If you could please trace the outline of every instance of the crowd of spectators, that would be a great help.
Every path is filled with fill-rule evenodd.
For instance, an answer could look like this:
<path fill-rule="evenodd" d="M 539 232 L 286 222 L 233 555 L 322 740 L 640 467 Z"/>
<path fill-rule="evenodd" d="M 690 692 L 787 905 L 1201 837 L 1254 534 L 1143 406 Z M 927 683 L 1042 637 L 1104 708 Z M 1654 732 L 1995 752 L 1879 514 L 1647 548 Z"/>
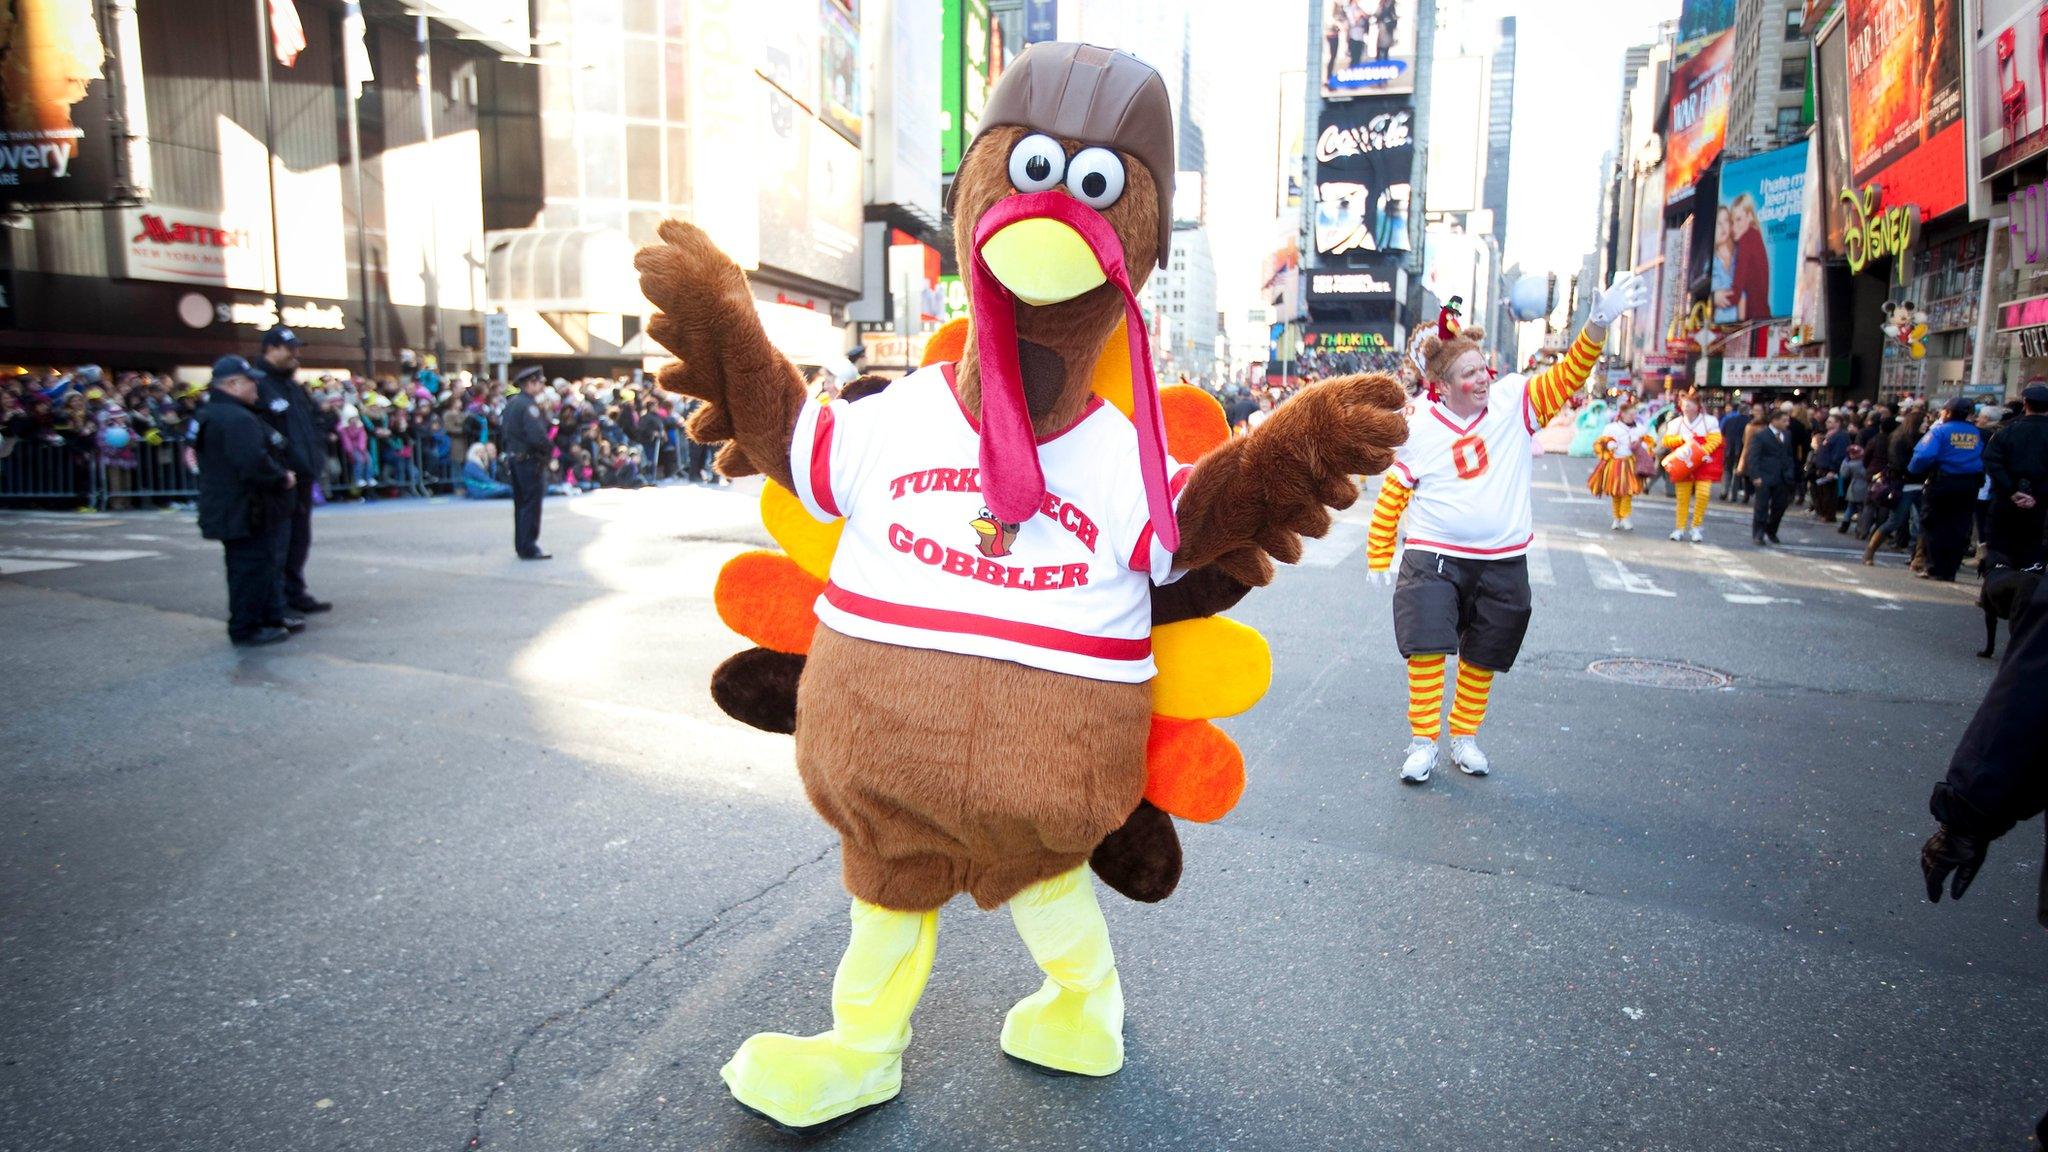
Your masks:
<path fill-rule="evenodd" d="M 125 507 L 136 498 L 175 502 L 189 483 L 194 463 L 186 442 L 207 388 L 152 371 L 111 373 L 87 364 L 66 373 L 25 373 L 0 379 L 0 476 L 18 493 L 32 483 L 58 503 L 81 507 L 94 503 L 96 483 L 107 507 Z M 409 358 L 402 374 L 368 378 L 346 373 L 303 374 L 327 442 L 327 471 L 320 490 L 322 499 L 376 499 L 456 489 L 481 498 L 506 494 L 496 450 L 504 391 L 489 378 L 414 368 Z M 555 444 L 549 487 L 564 492 L 610 487 L 636 488 L 668 477 L 715 483 L 711 465 L 715 446 L 691 445 L 681 428 L 697 403 L 627 379 L 554 378 L 539 397 Z"/>

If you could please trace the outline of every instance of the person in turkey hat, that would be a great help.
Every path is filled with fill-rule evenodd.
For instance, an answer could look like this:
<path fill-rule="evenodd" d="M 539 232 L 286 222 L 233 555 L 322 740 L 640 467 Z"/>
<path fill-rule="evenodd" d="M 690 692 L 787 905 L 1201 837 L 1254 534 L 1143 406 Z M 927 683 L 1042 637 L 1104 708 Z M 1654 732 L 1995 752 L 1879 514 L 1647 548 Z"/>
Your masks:
<path fill-rule="evenodd" d="M 297 380 L 299 339 L 291 328 L 281 324 L 270 328 L 261 339 L 258 409 L 264 419 L 287 439 L 289 466 L 296 477 L 291 512 L 272 528 L 278 563 L 282 606 L 301 616 L 331 610 L 332 604 L 311 595 L 304 576 L 312 540 L 312 492 L 324 464 L 325 446 L 315 402 Z"/>

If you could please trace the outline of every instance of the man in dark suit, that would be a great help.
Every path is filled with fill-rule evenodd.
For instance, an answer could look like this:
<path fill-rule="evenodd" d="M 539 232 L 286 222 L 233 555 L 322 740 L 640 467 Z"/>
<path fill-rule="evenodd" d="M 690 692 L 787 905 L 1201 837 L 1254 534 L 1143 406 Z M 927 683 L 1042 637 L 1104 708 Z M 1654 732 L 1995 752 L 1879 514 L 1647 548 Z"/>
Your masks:
<path fill-rule="evenodd" d="M 1754 542 L 1759 545 L 1779 543 L 1778 530 L 1790 501 L 1797 468 L 1790 433 L 1791 413 L 1781 408 L 1770 416 L 1769 424 L 1750 437 L 1741 464 L 1744 477 L 1756 486 L 1753 509 L 1752 532 Z"/>
<path fill-rule="evenodd" d="M 542 506 L 552 445 L 547 435 L 547 423 L 540 412 L 537 398 L 546 377 L 541 367 L 528 366 L 513 378 L 517 393 L 508 400 L 502 415 L 503 453 L 509 467 L 515 514 L 515 551 L 521 560 L 546 560 L 552 557 L 538 546 Z"/>

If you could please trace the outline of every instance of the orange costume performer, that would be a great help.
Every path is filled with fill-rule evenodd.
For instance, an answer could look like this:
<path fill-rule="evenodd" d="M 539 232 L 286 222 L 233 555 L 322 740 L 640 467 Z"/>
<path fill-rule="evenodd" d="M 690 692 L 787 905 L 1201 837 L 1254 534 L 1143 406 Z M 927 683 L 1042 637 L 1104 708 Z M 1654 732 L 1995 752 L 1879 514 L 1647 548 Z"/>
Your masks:
<path fill-rule="evenodd" d="M 1691 542 L 1703 542 L 1703 523 L 1713 487 L 1724 475 L 1724 443 L 1718 424 L 1713 417 L 1703 412 L 1696 396 L 1688 392 L 1680 399 L 1680 412 L 1666 423 L 1662 443 L 1668 451 L 1663 463 L 1673 483 L 1676 495 L 1675 526 L 1669 538 L 1674 541 L 1685 539 L 1688 531 Z"/>
<path fill-rule="evenodd" d="M 1633 531 L 1631 515 L 1633 497 L 1643 491 L 1643 480 L 1637 473 L 1635 449 L 1651 440 L 1651 434 L 1634 419 L 1637 408 L 1633 401 L 1623 401 L 1615 418 L 1605 426 L 1595 441 L 1596 464 L 1586 483 L 1591 494 L 1609 497 L 1613 507 L 1613 529 Z"/>
<path fill-rule="evenodd" d="M 955 244 L 970 285 L 971 325 L 958 359 L 892 382 L 861 380 L 830 401 L 807 397 L 798 372 L 765 339 L 743 273 L 695 227 L 671 220 L 637 260 L 644 294 L 661 310 L 649 331 L 682 361 L 663 370 L 662 386 L 706 401 L 688 429 L 699 442 L 730 441 L 719 470 L 770 478 L 763 514 L 788 555 L 753 553 L 729 564 L 716 594 L 721 615 L 761 647 L 728 660 L 711 686 L 722 707 L 755 725 L 795 731 L 797 765 L 813 805 L 842 838 L 843 880 L 853 897 L 851 937 L 833 985 L 833 1028 L 817 1035 L 756 1034 L 720 1072 L 737 1102 L 783 1129 L 804 1132 L 835 1124 L 898 1095 L 910 1019 L 934 960 L 939 906 L 963 891 L 985 909 L 1005 904 L 1046 981 L 1002 1022 L 1001 1047 L 1008 1055 L 1054 1072 L 1109 1076 L 1123 1065 L 1122 990 L 1088 867 L 1126 895 L 1162 899 L 1180 874 L 1169 811 L 1214 819 L 1243 786 L 1235 748 L 1199 718 L 1227 714 L 1199 704 L 1216 686 L 1172 674 L 1182 646 L 1232 648 L 1220 684 L 1266 676 L 1264 643 L 1214 614 L 1263 583 L 1359 495 L 1353 476 L 1385 470 L 1406 434 L 1400 385 L 1380 373 L 1329 380 L 1303 390 L 1249 435 L 1230 438 L 1212 402 L 1213 435 L 1175 438 L 1167 412 L 1189 398 L 1156 385 L 1135 294 L 1168 252 L 1174 155 L 1169 97 L 1159 73 L 1129 54 L 1078 44 L 1037 43 L 1018 56 L 992 95 L 953 186 Z"/>

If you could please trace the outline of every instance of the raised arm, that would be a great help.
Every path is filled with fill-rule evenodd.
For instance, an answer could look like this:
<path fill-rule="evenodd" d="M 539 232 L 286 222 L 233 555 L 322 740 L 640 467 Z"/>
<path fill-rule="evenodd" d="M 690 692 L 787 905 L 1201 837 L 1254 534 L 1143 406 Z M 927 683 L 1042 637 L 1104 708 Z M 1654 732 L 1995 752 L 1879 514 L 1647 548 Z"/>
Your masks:
<path fill-rule="evenodd" d="M 1586 382 L 1598 361 L 1610 326 L 1623 314 L 1647 304 L 1648 285 L 1633 272 L 1624 271 L 1617 274 L 1607 290 L 1596 299 L 1587 323 L 1563 358 L 1530 380 L 1528 398 L 1537 426 L 1547 423 Z"/>
<path fill-rule="evenodd" d="M 807 395 L 799 371 L 770 343 L 762 326 L 743 272 L 696 226 L 672 219 L 659 226 L 661 242 L 642 249 L 635 259 L 644 296 L 661 311 L 649 323 L 649 333 L 679 358 L 656 376 L 660 389 L 702 399 L 706 405 L 687 422 L 689 437 L 701 443 L 730 442 L 715 464 L 726 477 L 762 473 L 786 487 L 790 487 L 790 438 Z"/>

